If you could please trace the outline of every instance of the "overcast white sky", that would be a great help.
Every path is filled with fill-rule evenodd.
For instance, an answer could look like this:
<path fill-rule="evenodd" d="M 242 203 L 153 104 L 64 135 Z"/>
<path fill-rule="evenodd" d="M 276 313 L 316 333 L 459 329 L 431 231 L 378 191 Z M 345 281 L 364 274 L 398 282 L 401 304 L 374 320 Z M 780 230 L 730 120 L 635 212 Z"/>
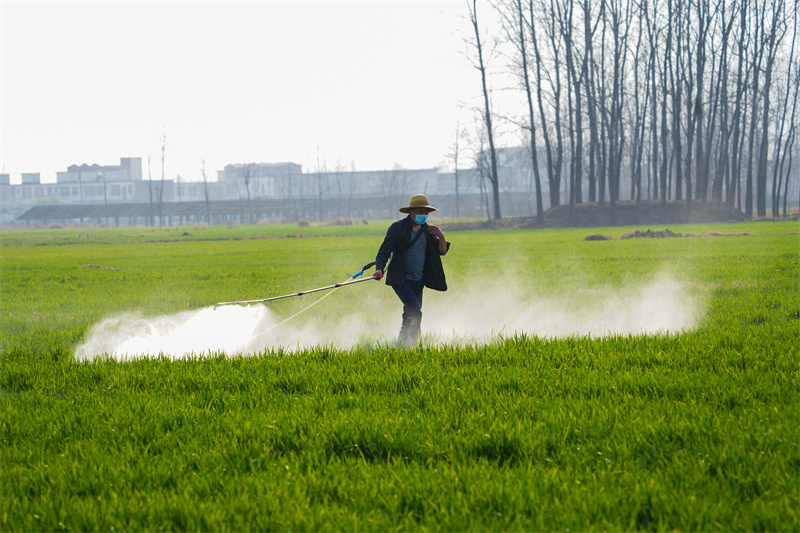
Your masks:
<path fill-rule="evenodd" d="M 480 95 L 480 76 L 467 59 L 464 39 L 471 30 L 464 1 L 388 2 L 323 1 L 259 2 L 16 2 L 1 0 L 0 167 L 18 184 L 21 172 L 40 172 L 44 182 L 55 182 L 55 173 L 74 163 L 118 164 L 120 157 L 143 157 L 145 180 L 148 153 L 152 158 L 152 177 L 160 179 L 160 136 L 166 135 L 166 178 L 200 179 L 200 160 L 204 158 L 210 179 L 227 163 L 293 161 L 312 172 L 319 162 L 329 169 L 354 163 L 358 170 L 388 169 L 397 164 L 410 168 L 437 166 L 447 161 L 458 121 L 471 123 Z M 490 7 L 483 3 L 483 11 L 488 21 Z"/>

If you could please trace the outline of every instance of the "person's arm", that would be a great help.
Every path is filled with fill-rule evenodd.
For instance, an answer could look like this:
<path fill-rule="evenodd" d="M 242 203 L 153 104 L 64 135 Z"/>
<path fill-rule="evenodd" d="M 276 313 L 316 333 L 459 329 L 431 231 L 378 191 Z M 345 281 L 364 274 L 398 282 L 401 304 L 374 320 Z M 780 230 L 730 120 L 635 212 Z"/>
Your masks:
<path fill-rule="evenodd" d="M 392 253 L 396 247 L 399 232 L 394 223 L 388 230 L 376 256 L 376 260 L 374 277 L 380 278 L 383 277 L 385 267 Z"/>
<path fill-rule="evenodd" d="M 444 255 L 448 252 L 450 244 L 446 241 L 445 236 L 443 232 L 438 226 L 428 225 L 428 233 L 438 238 L 438 247 L 440 255 Z"/>

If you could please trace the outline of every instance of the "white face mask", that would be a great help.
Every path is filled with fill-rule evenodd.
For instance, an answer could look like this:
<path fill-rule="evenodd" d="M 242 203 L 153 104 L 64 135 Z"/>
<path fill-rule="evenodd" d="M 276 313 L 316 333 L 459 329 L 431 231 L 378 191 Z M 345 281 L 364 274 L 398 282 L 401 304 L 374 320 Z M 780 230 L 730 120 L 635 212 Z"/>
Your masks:
<path fill-rule="evenodd" d="M 414 219 L 415 223 L 421 225 L 426 223 L 428 219 L 428 215 L 415 215 Z"/>

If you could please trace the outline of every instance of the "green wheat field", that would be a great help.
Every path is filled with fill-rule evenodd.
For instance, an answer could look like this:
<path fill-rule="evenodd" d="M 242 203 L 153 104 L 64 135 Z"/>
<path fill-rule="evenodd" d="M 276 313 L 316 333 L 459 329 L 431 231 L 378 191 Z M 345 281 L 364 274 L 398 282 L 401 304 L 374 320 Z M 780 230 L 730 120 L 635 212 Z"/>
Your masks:
<path fill-rule="evenodd" d="M 342 227 L 293 225 L 225 227 L 58 229 L 0 232 L 0 477 L 0 527 L 1 531 L 800 531 L 800 225 L 797 221 L 673 226 L 669 230 L 698 236 L 660 239 L 619 239 L 634 228 L 483 231 L 444 230 L 453 248 L 443 260 L 451 290 L 425 293 L 422 343 L 408 350 L 394 345 L 402 308 L 390 288 L 372 281 L 338 289 L 304 312 L 319 297 L 310 295 L 245 308 L 212 310 L 216 302 L 272 297 L 344 281 L 373 259 L 389 222 Z M 263 336 L 253 352 L 236 353 L 210 347 L 181 354 L 75 356 L 90 338 L 112 342 L 94 327 L 110 317 L 150 324 L 192 311 L 208 319 L 203 335 L 229 335 L 239 314 L 259 311 L 271 325 L 302 312 Z M 604 233 L 614 240 L 584 241 L 590 233 Z"/>

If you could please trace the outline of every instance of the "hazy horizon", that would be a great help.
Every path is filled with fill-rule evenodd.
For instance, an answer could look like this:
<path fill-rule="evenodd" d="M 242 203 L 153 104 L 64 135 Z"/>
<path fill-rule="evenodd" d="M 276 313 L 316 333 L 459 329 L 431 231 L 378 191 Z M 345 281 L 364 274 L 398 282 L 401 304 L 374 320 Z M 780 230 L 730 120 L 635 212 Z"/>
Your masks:
<path fill-rule="evenodd" d="M 155 179 L 161 176 L 161 136 L 166 135 L 165 178 L 199 181 L 202 159 L 210 179 L 228 163 L 291 161 L 302 165 L 304 170 L 328 169 L 384 170 L 398 165 L 408 168 L 430 168 L 446 164 L 458 124 L 475 131 L 474 108 L 480 106 L 480 76 L 466 56 L 471 28 L 463 1 L 401 2 L 49 2 L 1 2 L 2 25 L 0 170 L 18 184 L 22 173 L 39 172 L 43 183 L 54 182 L 57 174 L 73 164 L 117 165 L 122 157 L 142 157 L 144 180 L 148 177 L 147 156 Z M 488 24 L 495 14 L 485 1 L 479 8 Z"/>

